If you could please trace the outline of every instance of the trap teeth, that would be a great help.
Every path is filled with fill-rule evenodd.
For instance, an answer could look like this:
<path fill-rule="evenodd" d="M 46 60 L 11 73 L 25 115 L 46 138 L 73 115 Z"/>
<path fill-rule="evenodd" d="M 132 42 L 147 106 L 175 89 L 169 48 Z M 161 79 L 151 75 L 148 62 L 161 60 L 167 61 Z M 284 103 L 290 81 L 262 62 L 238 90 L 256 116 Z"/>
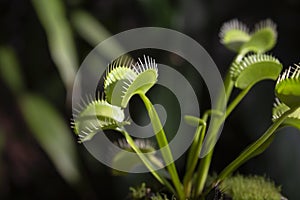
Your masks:
<path fill-rule="evenodd" d="M 276 84 L 275 89 L 275 93 L 278 98 L 282 102 L 284 103 L 291 108 L 300 106 L 300 67 L 297 65 L 293 66 L 291 66 L 282 73 L 279 77 Z"/>
<path fill-rule="evenodd" d="M 117 61 L 112 63 L 113 67 L 109 67 L 109 68 L 104 84 L 104 89 L 106 96 L 106 100 L 110 103 L 118 106 L 123 108 L 127 107 L 129 101 L 133 95 L 141 93 L 145 94 L 157 81 L 158 74 L 157 65 L 154 60 L 148 56 L 144 56 L 144 60 L 143 61 L 139 58 L 137 62 L 133 66 L 132 62 L 128 62 L 122 63 L 122 61 Z"/>
<path fill-rule="evenodd" d="M 242 60 L 238 62 L 234 62 L 231 67 L 229 72 L 233 81 L 235 81 L 235 85 L 237 88 L 244 89 L 250 86 L 252 86 L 258 82 L 262 80 L 268 79 L 275 80 L 277 79 L 282 69 L 282 66 L 278 59 L 270 55 L 264 54 L 253 54 L 255 55 L 250 55 L 243 58 Z"/>
<path fill-rule="evenodd" d="M 96 100 L 91 100 L 82 110 L 78 112 L 76 116 L 73 120 L 72 125 L 76 134 L 78 135 L 80 141 L 83 142 L 92 139 L 97 132 L 101 130 L 111 129 L 113 130 L 120 126 L 122 126 L 126 124 L 124 120 L 124 114 L 123 110 L 119 107 L 110 104 L 106 101 L 102 99 Z"/>

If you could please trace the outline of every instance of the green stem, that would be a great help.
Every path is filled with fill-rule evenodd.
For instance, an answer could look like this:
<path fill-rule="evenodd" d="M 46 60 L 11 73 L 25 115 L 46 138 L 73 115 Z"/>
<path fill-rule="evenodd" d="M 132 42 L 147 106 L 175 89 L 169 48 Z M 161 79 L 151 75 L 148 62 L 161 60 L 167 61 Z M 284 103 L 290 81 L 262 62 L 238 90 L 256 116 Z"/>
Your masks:
<path fill-rule="evenodd" d="M 188 198 L 191 192 L 191 181 L 193 174 L 194 170 L 195 170 L 202 146 L 203 141 L 206 130 L 206 123 L 205 125 L 199 126 L 198 127 L 196 131 L 197 141 L 196 145 L 193 149 L 192 147 L 189 155 L 186 171 L 186 173 L 183 180 L 184 188 L 185 193 Z"/>
<path fill-rule="evenodd" d="M 198 160 L 198 156 L 194 156 L 200 154 L 200 152 L 206 128 L 206 123 L 208 116 L 211 113 L 209 112 L 205 112 L 201 120 L 199 117 L 199 124 L 196 130 L 195 137 L 192 143 L 188 156 L 186 170 L 191 170 L 191 164 Z M 204 131 L 203 133 L 203 129 L 205 129 Z"/>
<path fill-rule="evenodd" d="M 184 190 L 187 197 L 191 195 L 192 181 L 192 177 L 195 169 L 198 162 L 200 153 L 202 148 L 202 145 L 204 138 L 206 130 L 206 122 L 208 118 L 210 115 L 214 115 L 223 116 L 223 115 L 224 114 L 219 111 L 215 110 L 208 110 L 203 114 L 202 119 L 199 119 L 199 123 L 198 127 L 196 131 L 195 138 L 190 149 L 188 156 L 187 164 L 186 169 L 186 174 L 183 181 L 184 186 Z"/>
<path fill-rule="evenodd" d="M 229 116 L 234 109 L 247 94 L 250 90 L 253 87 L 251 86 L 248 87 L 240 92 L 238 96 L 233 100 L 227 108 L 226 113 L 226 119 Z"/>
<path fill-rule="evenodd" d="M 227 118 L 236 107 L 241 101 L 248 93 L 252 87 L 253 86 L 250 86 L 240 92 L 237 97 L 233 100 L 227 108 L 226 112 L 226 116 L 225 119 Z M 203 195 L 205 195 L 211 190 L 209 190 Z"/>
<path fill-rule="evenodd" d="M 224 83 L 226 98 L 226 102 L 228 102 L 231 94 L 234 87 L 234 80 L 233 82 L 230 74 L 229 72 L 228 72 L 225 78 Z"/>
<path fill-rule="evenodd" d="M 210 165 L 213 153 L 213 149 L 201 162 L 199 169 L 199 174 L 204 174 L 200 177 L 199 175 L 198 177 L 199 187 L 198 185 L 198 190 L 196 190 L 196 194 L 199 195 L 201 194 L 205 185 L 206 180 Z M 232 102 L 228 107 L 226 111 L 226 115 L 225 118 L 221 118 L 220 124 L 228 117 L 233 110 L 244 97 L 247 94 L 251 88 L 252 87 L 248 87 L 248 88 L 242 91 Z M 228 99 L 230 95 L 233 88 L 233 84 L 231 80 L 230 82 L 229 80 L 228 85 L 226 92 L 226 96 Z"/>
<path fill-rule="evenodd" d="M 128 132 L 124 129 L 118 128 L 117 130 L 123 134 L 125 136 L 126 140 L 131 147 L 136 153 L 142 161 L 152 174 L 161 184 L 166 186 L 171 192 L 175 193 L 175 190 L 169 182 L 162 176 L 158 173 L 152 165 L 151 161 L 142 153 L 138 146 L 137 147 L 134 141 Z"/>
<path fill-rule="evenodd" d="M 277 129 L 288 116 L 295 111 L 295 109 L 291 109 L 285 113 L 273 123 L 265 133 L 257 140 L 253 143 L 246 149 L 232 162 L 222 171 L 218 177 L 217 181 L 221 181 L 223 180 L 234 171 L 241 165 L 245 162 L 262 146 L 274 133 Z"/>
<path fill-rule="evenodd" d="M 198 161 L 199 158 L 196 156 L 194 155 L 199 155 L 204 137 L 204 136 L 206 129 L 206 124 L 207 120 L 210 115 L 214 115 L 223 116 L 223 113 L 219 111 L 215 110 L 208 110 L 203 114 L 202 119 L 198 118 L 199 123 L 197 128 L 196 130 L 195 137 L 192 143 L 188 156 L 186 167 L 187 171 L 191 169 L 191 164 L 196 161 Z M 205 126 L 205 130 L 199 131 L 201 130 L 203 126 Z M 195 116 L 194 118 L 196 118 Z"/>
<path fill-rule="evenodd" d="M 197 176 L 196 177 L 196 184 L 197 184 L 195 188 L 194 195 L 198 197 L 202 192 L 204 188 L 205 184 L 207 178 L 210 165 L 213 153 L 213 150 L 211 150 L 201 161 L 199 166 L 197 170 L 198 172 Z"/>
<path fill-rule="evenodd" d="M 197 154 L 199 146 L 201 146 L 203 135 L 204 126 L 207 126 L 205 125 L 199 125 L 196 130 L 194 139 L 189 152 L 188 159 L 187 157 L 186 172 L 191 171 L 191 167 L 195 161 L 196 160 L 197 162 L 198 158 L 198 157 L 194 155 L 200 155 L 198 154 Z M 201 145 L 198 145 L 199 144 Z"/>
<path fill-rule="evenodd" d="M 193 195 L 200 196 L 204 188 L 207 177 L 209 170 L 214 149 L 214 147 L 201 161 L 201 162 L 198 168 L 198 173 L 196 179 L 195 194 Z M 234 88 L 234 81 L 232 81 L 231 76 L 229 72 L 227 72 L 224 82 L 225 91 L 226 99 L 222 99 L 222 96 L 219 96 L 217 107 L 218 110 L 221 105 L 222 105 L 222 101 L 224 101 L 228 102 L 230 98 L 232 91 Z M 215 119 L 215 123 L 211 123 L 213 124 L 213 132 L 210 134 L 216 134 L 219 130 L 221 125 L 229 114 L 227 116 L 227 111 L 225 117 Z M 240 62 L 244 56 L 246 54 L 244 53 L 240 53 L 235 57 L 234 62 Z M 235 106 L 233 106 L 235 104 L 233 104 L 230 113 L 232 111 Z"/>
<path fill-rule="evenodd" d="M 166 163 L 171 163 L 167 165 L 167 169 L 170 174 L 172 180 L 177 192 L 178 196 L 180 200 L 184 200 L 185 199 L 183 190 L 182 185 L 179 178 L 171 151 L 168 145 L 168 141 L 166 137 L 166 135 L 161 124 L 159 117 L 154 107 L 151 102 L 145 94 L 141 93 L 139 95 L 143 101 L 148 112 L 157 141 L 159 146 L 162 151 L 162 155 L 165 162 Z"/>
<path fill-rule="evenodd" d="M 194 194 L 197 198 L 201 194 L 204 188 L 205 184 L 208 174 L 214 149 L 214 147 L 201 161 L 197 170 L 198 172 L 196 178 L 196 182 Z M 222 105 L 222 101 L 227 101 L 230 97 L 232 91 L 234 87 L 234 85 L 233 81 L 232 81 L 229 73 L 228 72 L 224 82 L 226 99 L 222 99 L 220 95 L 218 101 L 217 110 Z M 219 117 L 221 118 L 215 118 L 215 122 L 212 122 L 212 126 L 213 126 L 211 134 L 215 135 L 219 130 L 220 127 L 222 123 L 225 119 L 224 117 Z"/>

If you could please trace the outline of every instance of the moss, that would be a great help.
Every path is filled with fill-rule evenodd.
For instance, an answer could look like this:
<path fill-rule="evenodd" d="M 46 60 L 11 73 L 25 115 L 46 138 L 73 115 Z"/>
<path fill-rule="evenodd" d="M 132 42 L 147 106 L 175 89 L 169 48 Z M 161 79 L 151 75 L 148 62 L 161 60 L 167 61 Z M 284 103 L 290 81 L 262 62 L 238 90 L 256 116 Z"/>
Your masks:
<path fill-rule="evenodd" d="M 130 198 L 133 200 L 176 200 L 176 199 L 173 195 L 171 199 L 168 198 L 166 194 L 157 192 L 158 193 L 153 193 L 149 187 L 147 187 L 145 183 L 143 183 L 139 186 L 135 187 L 130 187 Z"/>
<path fill-rule="evenodd" d="M 169 200 L 167 197 L 167 196 L 168 195 L 164 194 L 157 193 L 151 197 L 151 200 Z"/>
<path fill-rule="evenodd" d="M 246 177 L 241 175 L 237 175 L 232 177 L 231 177 L 224 180 L 220 185 L 220 189 L 224 194 L 229 196 L 234 200 L 279 200 L 281 199 L 280 188 L 275 186 L 274 182 L 270 181 L 270 180 L 260 176 L 250 176 Z"/>
<path fill-rule="evenodd" d="M 147 194 L 149 189 L 146 188 L 146 184 L 144 183 L 141 184 L 141 185 L 135 188 L 131 187 L 129 188 L 131 195 L 132 199 L 137 200 L 137 199 L 141 199 L 145 198 Z"/>

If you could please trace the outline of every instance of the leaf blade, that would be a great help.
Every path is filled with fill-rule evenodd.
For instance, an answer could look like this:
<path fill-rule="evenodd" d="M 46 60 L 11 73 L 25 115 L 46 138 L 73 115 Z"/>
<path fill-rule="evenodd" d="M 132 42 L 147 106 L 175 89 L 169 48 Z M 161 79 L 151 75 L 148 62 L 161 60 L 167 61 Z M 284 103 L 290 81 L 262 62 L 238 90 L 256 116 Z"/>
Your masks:
<path fill-rule="evenodd" d="M 79 170 L 77 166 L 77 158 L 75 150 L 75 144 L 70 131 L 68 127 L 64 122 L 63 118 L 59 114 L 52 105 L 38 95 L 28 94 L 20 98 L 19 105 L 25 120 L 30 128 L 32 133 L 35 138 L 52 161 L 58 171 L 68 182 L 72 184 L 77 182 L 80 178 Z"/>
<path fill-rule="evenodd" d="M 37 13 L 39 19 L 46 32 L 48 43 L 50 50 L 51 56 L 57 67 L 59 71 L 61 77 L 67 89 L 71 88 L 76 74 L 76 68 L 78 67 L 78 63 L 74 41 L 71 28 L 66 18 L 64 6 L 62 2 L 58 0 L 53 0 L 49 1 L 45 0 L 32 0 L 32 3 Z"/>

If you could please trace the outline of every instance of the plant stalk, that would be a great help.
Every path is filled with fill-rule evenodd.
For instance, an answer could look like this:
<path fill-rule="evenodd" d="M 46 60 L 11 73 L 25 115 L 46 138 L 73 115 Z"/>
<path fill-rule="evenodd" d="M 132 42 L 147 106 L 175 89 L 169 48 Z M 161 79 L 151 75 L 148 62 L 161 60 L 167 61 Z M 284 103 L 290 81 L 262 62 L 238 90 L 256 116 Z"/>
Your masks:
<path fill-rule="evenodd" d="M 175 190 L 171 184 L 153 168 L 151 161 L 141 152 L 138 146 L 137 147 L 134 141 L 128 132 L 123 128 L 116 129 L 123 134 L 126 139 L 126 140 L 131 147 L 136 153 L 140 158 L 145 165 L 156 179 L 163 185 L 165 185 L 171 192 L 175 193 Z"/>
<path fill-rule="evenodd" d="M 192 184 L 191 180 L 195 169 L 198 161 L 200 152 L 201 150 L 204 137 L 206 130 L 206 125 L 201 125 L 203 126 L 198 126 L 197 131 L 196 129 L 197 145 L 193 148 L 191 148 L 188 161 L 189 161 L 186 169 L 186 173 L 183 180 L 185 194 L 188 198 L 191 194 L 191 190 Z"/>
<path fill-rule="evenodd" d="M 227 108 L 226 113 L 226 119 L 229 116 L 234 109 L 240 102 L 248 93 L 252 87 L 253 86 L 250 86 L 240 92 L 237 97 L 233 100 Z"/>
<path fill-rule="evenodd" d="M 200 196 L 203 191 L 208 174 L 214 149 L 214 147 L 201 161 L 197 170 L 198 172 L 196 176 L 196 182 L 194 194 L 196 197 Z M 217 108 L 218 110 L 222 103 L 222 101 L 226 101 L 230 99 L 229 98 L 234 87 L 234 85 L 233 81 L 232 81 L 229 73 L 227 73 L 224 83 L 225 89 L 225 98 L 227 99 L 223 99 L 220 95 L 218 101 Z M 221 118 L 216 118 L 214 122 L 212 122 L 213 129 L 212 130 L 211 134 L 215 135 L 219 130 L 222 123 L 225 119 L 225 117 L 219 117 Z"/>
<path fill-rule="evenodd" d="M 166 163 L 171 163 L 167 165 L 167 169 L 170 174 L 173 183 L 177 192 L 178 196 L 180 200 L 185 200 L 185 196 L 184 194 L 182 185 L 179 178 L 172 154 L 172 153 L 168 145 L 168 141 L 166 137 L 166 135 L 161 124 L 159 117 L 153 105 L 146 95 L 142 93 L 139 94 L 139 95 L 143 101 L 148 112 L 149 117 L 151 121 L 154 132 L 159 146 L 162 151 L 162 155 L 165 162 Z"/>
<path fill-rule="evenodd" d="M 294 109 L 292 109 L 286 112 L 272 124 L 266 132 L 257 140 L 249 146 L 232 162 L 220 173 L 217 180 L 220 181 L 224 180 L 224 179 L 234 171 L 241 165 L 245 162 L 262 146 L 274 133 L 277 129 L 288 116 L 296 110 Z"/>

